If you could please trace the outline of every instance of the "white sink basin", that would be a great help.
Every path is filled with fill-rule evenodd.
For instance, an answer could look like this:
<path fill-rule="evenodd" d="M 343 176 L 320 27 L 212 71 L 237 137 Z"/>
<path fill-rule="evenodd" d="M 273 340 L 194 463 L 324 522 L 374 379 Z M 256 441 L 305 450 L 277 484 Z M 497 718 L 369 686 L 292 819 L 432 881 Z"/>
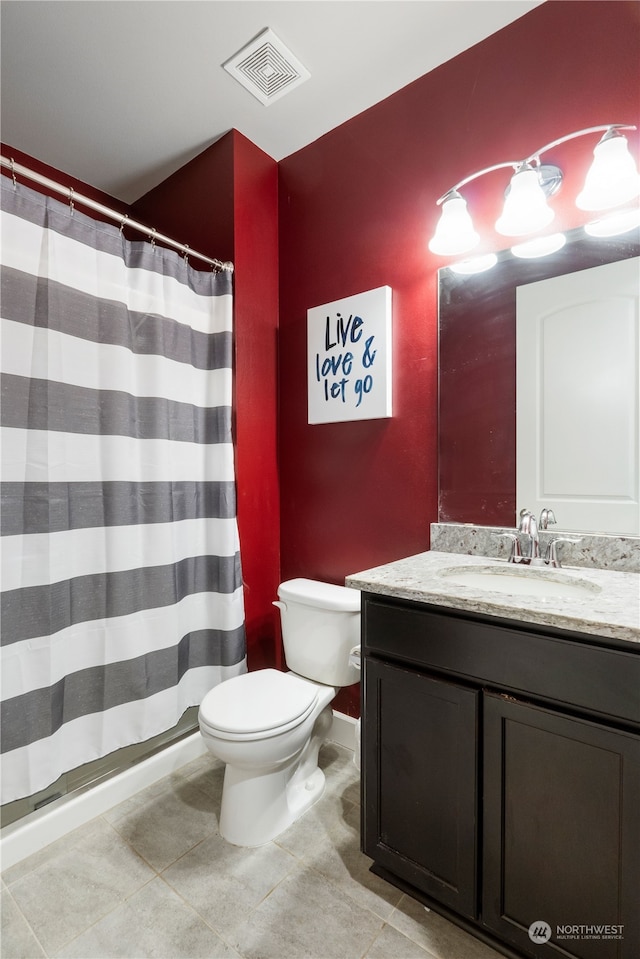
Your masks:
<path fill-rule="evenodd" d="M 511 567 L 504 568 L 472 566 L 444 569 L 440 575 L 451 585 L 468 587 L 476 591 L 483 591 L 514 596 L 536 597 L 540 599 L 585 598 L 601 592 L 601 586 L 557 571 L 547 571 L 534 568 L 519 569 Z"/>

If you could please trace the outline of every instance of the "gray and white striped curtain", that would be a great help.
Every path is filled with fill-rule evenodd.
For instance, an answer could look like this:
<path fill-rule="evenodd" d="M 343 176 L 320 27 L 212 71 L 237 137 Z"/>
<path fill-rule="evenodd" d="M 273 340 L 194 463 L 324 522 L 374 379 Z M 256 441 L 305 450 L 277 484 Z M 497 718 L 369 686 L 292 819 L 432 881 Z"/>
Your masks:
<path fill-rule="evenodd" d="M 97 221 L 2 176 L 1 266 L 2 464 L 2 803 L 41 791 L 64 772 L 168 729 L 216 683 L 246 670 L 243 603 L 231 431 L 232 294 L 230 273 L 196 272 L 178 254 L 141 242 L 127 242 L 118 227 Z"/>

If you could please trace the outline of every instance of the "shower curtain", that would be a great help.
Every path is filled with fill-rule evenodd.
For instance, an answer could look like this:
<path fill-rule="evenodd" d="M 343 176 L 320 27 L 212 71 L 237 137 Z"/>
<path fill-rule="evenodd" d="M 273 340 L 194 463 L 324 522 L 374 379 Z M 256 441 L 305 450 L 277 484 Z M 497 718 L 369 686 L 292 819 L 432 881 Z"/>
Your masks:
<path fill-rule="evenodd" d="M 97 222 L 65 203 L 48 198 L 3 176 L 1 237 L 2 543 L 2 804 L 37 792 L 71 769 L 168 729 L 216 683 L 246 670 L 243 603 L 231 430 L 232 274 L 194 271 L 180 255 L 143 241 L 127 242 L 118 226 Z"/>

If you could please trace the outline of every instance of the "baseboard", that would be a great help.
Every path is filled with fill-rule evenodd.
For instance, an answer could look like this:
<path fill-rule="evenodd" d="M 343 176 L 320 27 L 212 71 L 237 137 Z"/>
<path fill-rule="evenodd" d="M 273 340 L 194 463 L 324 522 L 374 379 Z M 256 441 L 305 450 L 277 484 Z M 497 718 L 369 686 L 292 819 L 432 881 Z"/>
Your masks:
<path fill-rule="evenodd" d="M 328 735 L 328 739 L 353 751 L 355 751 L 359 728 L 359 720 L 344 714 L 334 711 L 332 725 Z"/>
<path fill-rule="evenodd" d="M 3 870 L 19 862 L 145 788 L 177 770 L 182 766 L 206 752 L 206 747 L 200 734 L 197 730 L 187 736 L 128 768 L 100 782 L 61 798 L 35 811 L 29 815 L 3 828 L 0 837 L 0 865 Z"/>
<path fill-rule="evenodd" d="M 130 767 L 98 783 L 58 799 L 3 829 L 0 836 L 0 868 L 7 869 L 132 796 L 141 790 L 176 771 L 182 766 L 206 752 L 206 745 L 197 729 L 179 741 L 168 746 Z M 354 751 L 357 738 L 358 720 L 335 711 L 328 739 Z"/>

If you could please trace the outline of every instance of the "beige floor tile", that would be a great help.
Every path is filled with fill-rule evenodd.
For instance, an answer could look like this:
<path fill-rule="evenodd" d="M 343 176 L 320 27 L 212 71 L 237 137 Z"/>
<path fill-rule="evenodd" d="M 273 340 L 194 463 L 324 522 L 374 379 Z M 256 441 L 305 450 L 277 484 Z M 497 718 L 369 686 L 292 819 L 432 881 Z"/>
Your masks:
<path fill-rule="evenodd" d="M 309 854 L 304 857 L 304 861 L 347 894 L 357 903 L 384 919 L 388 918 L 401 899 L 403 894 L 393 886 L 370 871 L 372 861 L 360 851 L 360 809 L 350 804 L 344 804 L 343 815 L 328 825 L 326 840 L 312 848 Z"/>
<path fill-rule="evenodd" d="M 345 896 L 316 872 L 300 863 L 252 913 L 246 922 L 239 926 L 232 937 L 233 943 L 239 952 L 248 959 L 360 959 L 372 943 L 382 927 L 382 922 L 371 913 L 361 908 L 349 897 Z"/>
<path fill-rule="evenodd" d="M 291 854 L 273 843 L 251 849 L 241 848 L 228 843 L 217 833 L 205 840 L 164 872 L 163 877 L 212 927 L 226 936 L 296 867 L 297 861 Z"/>
<path fill-rule="evenodd" d="M 71 848 L 64 849 L 34 870 L 10 885 L 10 892 L 46 952 L 51 954 L 92 925 L 153 877 L 152 871 L 107 823 L 97 820 L 93 829 Z"/>
<path fill-rule="evenodd" d="M 315 852 L 318 848 L 330 841 L 330 836 L 344 819 L 345 811 L 345 806 L 340 797 L 328 789 L 323 796 L 299 819 L 291 826 L 277 837 L 275 842 L 303 861 L 307 861 Z M 347 804 L 350 809 L 352 804 Z"/>
<path fill-rule="evenodd" d="M 365 959 L 433 959 L 433 956 L 416 943 L 391 926 L 386 924 L 366 954 Z M 454 959 L 466 959 L 466 956 L 458 956 Z"/>
<path fill-rule="evenodd" d="M 358 784 L 357 797 L 359 802 L 359 786 L 360 774 L 353 761 L 353 753 L 349 749 L 333 743 L 326 743 L 321 747 L 319 755 L 319 765 L 324 771 L 327 779 L 340 794 L 346 789 Z"/>
<path fill-rule="evenodd" d="M 217 829 L 219 806 L 213 797 L 189 780 L 174 778 L 164 790 L 154 792 L 148 802 L 131 807 L 126 804 L 120 810 L 120 814 L 110 817 L 113 826 L 147 863 L 160 872 Z"/>
<path fill-rule="evenodd" d="M 57 959 L 127 959 L 145 957 L 157 959 L 237 959 L 238 953 L 221 939 L 197 914 L 160 879 L 156 878 L 124 903 L 57 954 Z"/>
<path fill-rule="evenodd" d="M 455 959 L 460 956 L 466 959 L 501 959 L 500 954 L 491 948 L 432 910 L 428 910 L 414 899 L 405 895 L 389 919 L 389 924 L 421 946 L 438 959 Z"/>
<path fill-rule="evenodd" d="M 36 939 L 25 918 L 16 905 L 7 889 L 3 889 L 1 895 L 1 954 L 4 959 L 40 959 L 46 955 Z"/>

